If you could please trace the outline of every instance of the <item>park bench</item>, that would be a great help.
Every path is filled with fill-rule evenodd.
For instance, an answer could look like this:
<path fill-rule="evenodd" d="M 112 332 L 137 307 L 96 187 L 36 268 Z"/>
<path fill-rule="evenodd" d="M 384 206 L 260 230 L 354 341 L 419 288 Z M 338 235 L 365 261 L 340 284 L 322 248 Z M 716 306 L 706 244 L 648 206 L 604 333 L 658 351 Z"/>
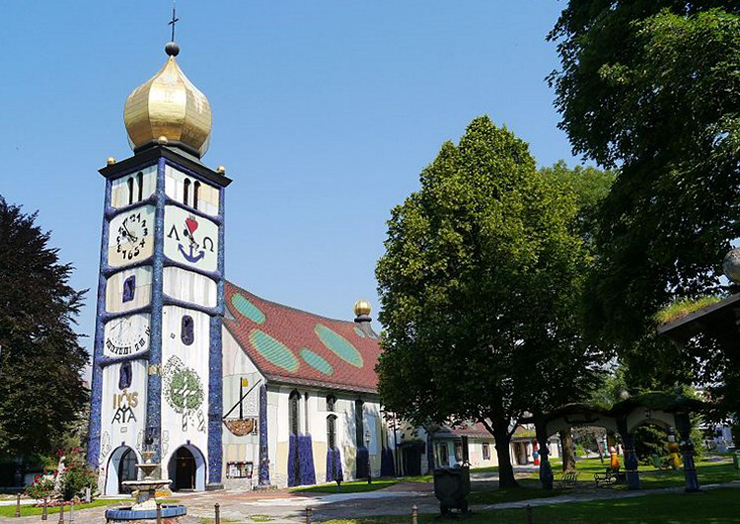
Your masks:
<path fill-rule="evenodd" d="M 560 489 L 568 488 L 572 488 L 577 486 L 577 480 L 579 472 L 565 472 L 562 477 L 560 481 Z"/>
<path fill-rule="evenodd" d="M 626 475 L 618 469 L 606 468 L 605 473 L 594 473 L 594 480 L 597 488 L 614 484 L 624 483 L 626 480 Z"/>

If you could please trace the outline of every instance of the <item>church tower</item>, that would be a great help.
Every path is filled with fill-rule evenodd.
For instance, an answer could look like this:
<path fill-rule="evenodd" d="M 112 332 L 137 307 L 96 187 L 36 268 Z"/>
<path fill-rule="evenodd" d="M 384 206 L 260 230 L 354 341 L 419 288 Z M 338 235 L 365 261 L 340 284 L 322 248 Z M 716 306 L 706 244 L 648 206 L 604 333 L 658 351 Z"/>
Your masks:
<path fill-rule="evenodd" d="M 172 41 L 165 48 L 168 57 L 162 69 L 128 96 L 124 110 L 124 119 L 133 156 L 117 163 L 112 157 L 100 172 L 105 178 L 105 198 L 99 278 L 88 452 L 88 463 L 99 472 L 99 488 L 104 494 L 119 494 L 122 481 L 136 478 L 135 462 L 142 462 L 141 451 L 156 451 L 154 460 L 161 464 L 161 477 L 172 479 L 172 489 L 201 489 L 222 487 L 222 381 L 221 344 L 224 303 L 224 191 L 230 182 L 222 167 L 214 171 L 200 162 L 209 145 L 212 119 L 209 101 L 186 77 L 175 60 L 180 48 Z"/>

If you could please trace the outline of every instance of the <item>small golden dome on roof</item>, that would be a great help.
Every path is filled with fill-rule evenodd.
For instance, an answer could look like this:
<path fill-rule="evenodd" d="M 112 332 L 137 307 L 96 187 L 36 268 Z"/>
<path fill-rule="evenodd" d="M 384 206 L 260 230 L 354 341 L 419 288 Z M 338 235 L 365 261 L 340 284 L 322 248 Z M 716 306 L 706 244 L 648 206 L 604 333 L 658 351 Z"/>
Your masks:
<path fill-rule="evenodd" d="M 354 305 L 354 312 L 356 317 L 369 316 L 371 311 L 371 307 L 369 302 L 364 300 L 357 300 Z"/>
<path fill-rule="evenodd" d="M 124 121 L 133 149 L 152 143 L 179 143 L 191 149 L 200 156 L 204 155 L 209 145 L 212 123 L 212 115 L 210 105 L 206 96 L 191 83 L 180 68 L 175 59 L 175 48 L 168 45 L 167 52 L 170 55 L 163 67 L 149 80 L 131 92 L 124 106 Z"/>

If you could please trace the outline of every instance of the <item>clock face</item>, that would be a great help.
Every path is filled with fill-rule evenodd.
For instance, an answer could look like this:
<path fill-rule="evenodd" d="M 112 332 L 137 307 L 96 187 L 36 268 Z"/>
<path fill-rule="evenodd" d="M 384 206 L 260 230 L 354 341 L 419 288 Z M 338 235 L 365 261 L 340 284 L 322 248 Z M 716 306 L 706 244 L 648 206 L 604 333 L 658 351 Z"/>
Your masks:
<path fill-rule="evenodd" d="M 149 257 L 153 250 L 153 207 L 146 206 L 117 216 L 110 222 L 109 265 L 118 266 L 129 264 Z"/>
<path fill-rule="evenodd" d="M 108 356 L 124 356 L 129 355 L 143 351 L 149 348 L 150 332 L 148 314 L 137 314 L 114 319 L 106 324 L 104 334 L 104 342 L 105 354 Z"/>

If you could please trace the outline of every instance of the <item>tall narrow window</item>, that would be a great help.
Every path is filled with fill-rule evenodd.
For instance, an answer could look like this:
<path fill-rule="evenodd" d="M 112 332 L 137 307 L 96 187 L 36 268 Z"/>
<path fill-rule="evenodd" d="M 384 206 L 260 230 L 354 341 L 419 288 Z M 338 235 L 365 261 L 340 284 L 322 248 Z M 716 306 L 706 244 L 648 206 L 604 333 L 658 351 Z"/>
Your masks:
<path fill-rule="evenodd" d="M 328 395 L 326 399 L 326 411 L 330 412 L 334 412 L 335 411 L 335 407 L 336 399 L 333 395 Z"/>
<path fill-rule="evenodd" d="M 194 191 L 193 208 L 198 209 L 199 194 L 200 190 L 201 183 L 197 180 L 194 184 Z"/>
<path fill-rule="evenodd" d="M 125 362 L 121 364 L 119 372 L 119 382 L 118 386 L 120 390 L 126 389 L 131 386 L 132 378 L 132 367 L 131 362 Z"/>
<path fill-rule="evenodd" d="M 364 421 L 363 419 L 364 403 L 362 399 L 357 399 L 355 402 L 355 417 L 356 439 L 356 445 L 359 449 L 359 447 L 364 447 Z"/>
<path fill-rule="evenodd" d="M 296 389 L 289 395 L 289 429 L 291 435 L 299 435 L 299 408 L 300 394 Z"/>
<path fill-rule="evenodd" d="M 134 300 L 136 286 L 135 283 L 135 275 L 132 275 L 126 279 L 123 284 L 122 302 L 128 302 Z"/>
<path fill-rule="evenodd" d="M 337 416 L 332 414 L 327 416 L 327 438 L 328 446 L 330 450 L 336 450 L 336 422 Z"/>
<path fill-rule="evenodd" d="M 183 344 L 188 346 L 192 344 L 194 340 L 194 321 L 192 317 L 188 315 L 183 315 L 181 322 L 181 339 Z"/>
<path fill-rule="evenodd" d="M 183 194 L 183 204 L 188 205 L 189 205 L 189 199 L 190 187 L 191 183 L 189 179 L 185 179 L 184 183 Z"/>
<path fill-rule="evenodd" d="M 143 173 L 139 172 L 137 175 L 138 193 L 138 197 L 137 201 L 139 201 L 143 200 Z"/>
<path fill-rule="evenodd" d="M 134 190 L 134 181 L 132 177 L 131 177 L 127 180 L 128 192 L 128 203 L 130 206 L 133 202 Z"/>

